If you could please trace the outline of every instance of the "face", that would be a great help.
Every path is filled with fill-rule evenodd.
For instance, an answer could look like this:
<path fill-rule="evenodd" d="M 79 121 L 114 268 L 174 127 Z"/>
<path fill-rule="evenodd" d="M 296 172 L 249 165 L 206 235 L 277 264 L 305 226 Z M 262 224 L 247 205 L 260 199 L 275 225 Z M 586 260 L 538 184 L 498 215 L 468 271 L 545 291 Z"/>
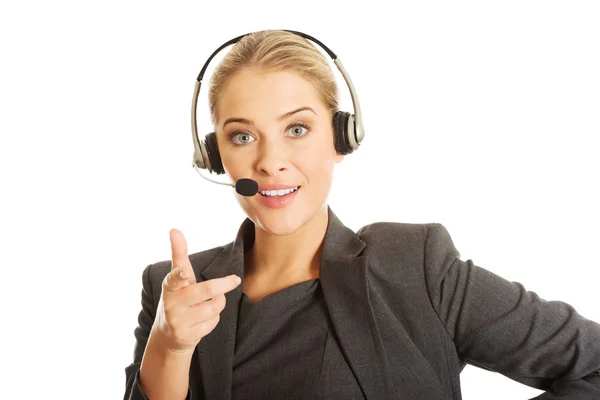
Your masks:
<path fill-rule="evenodd" d="M 235 193 L 237 200 L 247 215 L 257 226 L 274 235 L 287 235 L 293 233 L 309 222 L 324 209 L 331 186 L 334 166 L 344 158 L 334 150 L 332 117 L 313 85 L 293 71 L 265 72 L 246 68 L 230 78 L 217 103 L 218 116 L 215 127 L 219 149 L 225 171 L 233 181 L 243 178 L 250 178 L 258 182 L 259 193 L 249 198 Z M 298 188 L 288 195 L 280 190 Z"/>

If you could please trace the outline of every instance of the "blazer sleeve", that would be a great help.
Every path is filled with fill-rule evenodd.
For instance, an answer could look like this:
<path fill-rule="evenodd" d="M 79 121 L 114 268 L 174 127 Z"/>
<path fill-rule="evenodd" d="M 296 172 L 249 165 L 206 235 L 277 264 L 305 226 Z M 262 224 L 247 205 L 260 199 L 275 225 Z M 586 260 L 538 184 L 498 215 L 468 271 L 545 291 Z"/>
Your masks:
<path fill-rule="evenodd" d="M 569 304 L 559 301 L 546 301 L 517 282 L 511 282 L 489 271 L 474 264 L 472 260 L 462 261 L 445 226 L 438 223 L 427 224 L 428 229 L 424 252 L 424 263 L 427 288 L 433 307 L 453 340 L 460 358 L 465 362 L 484 369 L 500 373 L 523 384 L 546 391 L 532 400 L 600 400 L 600 324 L 584 318 Z"/>
<path fill-rule="evenodd" d="M 146 267 L 142 274 L 141 310 L 138 316 L 138 326 L 134 329 L 135 342 L 133 356 L 133 362 L 125 368 L 126 378 L 126 388 L 124 396 L 124 400 L 149 400 L 146 394 L 141 390 L 139 382 L 139 375 L 142 359 L 149 336 L 156 314 L 157 305 L 154 304 L 152 288 L 149 277 L 152 264 Z M 193 400 L 191 387 L 188 387 L 188 392 L 185 400 Z"/>

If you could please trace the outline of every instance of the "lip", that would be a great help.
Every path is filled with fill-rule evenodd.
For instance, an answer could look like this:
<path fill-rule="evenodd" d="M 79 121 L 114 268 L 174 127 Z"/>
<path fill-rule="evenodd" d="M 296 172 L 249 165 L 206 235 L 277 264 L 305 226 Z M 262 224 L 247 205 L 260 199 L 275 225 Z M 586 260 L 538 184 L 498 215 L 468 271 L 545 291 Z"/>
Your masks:
<path fill-rule="evenodd" d="M 299 185 L 298 189 L 291 193 L 287 194 L 283 196 L 275 197 L 270 197 L 264 196 L 258 192 L 257 196 L 262 204 L 269 208 L 276 209 L 280 209 L 285 207 L 291 204 L 300 190 L 302 189 Z M 280 185 L 282 189 L 287 188 L 294 187 L 296 186 L 291 186 L 283 187 L 283 185 Z M 261 189 L 264 190 L 276 190 L 274 189 Z M 273 186 L 267 186 L 270 187 L 275 187 Z"/>
<path fill-rule="evenodd" d="M 301 186 L 300 185 L 284 184 L 275 184 L 273 185 L 268 185 L 260 186 L 258 190 L 259 192 L 263 191 L 274 190 L 280 190 L 289 189 Z"/>

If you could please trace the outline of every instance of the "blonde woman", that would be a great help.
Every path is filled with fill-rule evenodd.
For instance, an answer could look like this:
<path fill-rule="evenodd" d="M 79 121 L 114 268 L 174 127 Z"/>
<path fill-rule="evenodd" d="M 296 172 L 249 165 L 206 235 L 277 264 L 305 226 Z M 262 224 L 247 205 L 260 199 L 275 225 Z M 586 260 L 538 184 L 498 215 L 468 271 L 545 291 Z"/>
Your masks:
<path fill-rule="evenodd" d="M 338 88 L 326 58 L 304 34 L 272 30 L 242 36 L 217 67 L 210 81 L 209 106 L 215 133 L 196 146 L 197 164 L 212 172 L 225 173 L 236 182 L 248 179 L 257 183 L 258 188 L 235 196 L 247 216 L 231 244 L 188 255 L 186 241 L 180 231 L 171 229 L 172 260 L 150 264 L 143 272 L 142 310 L 139 315 L 133 363 L 126 368 L 126 399 L 358 399 L 461 400 L 459 373 L 467 363 L 504 374 L 513 380 L 546 391 L 535 399 L 600 399 L 600 324 L 583 318 L 568 303 L 544 301 L 518 283 L 508 281 L 467 260 L 463 262 L 445 227 L 438 223 L 418 224 L 383 222 L 370 224 L 355 232 L 342 224 L 327 203 L 335 165 L 357 148 L 362 138 L 360 118 L 338 110 Z"/>

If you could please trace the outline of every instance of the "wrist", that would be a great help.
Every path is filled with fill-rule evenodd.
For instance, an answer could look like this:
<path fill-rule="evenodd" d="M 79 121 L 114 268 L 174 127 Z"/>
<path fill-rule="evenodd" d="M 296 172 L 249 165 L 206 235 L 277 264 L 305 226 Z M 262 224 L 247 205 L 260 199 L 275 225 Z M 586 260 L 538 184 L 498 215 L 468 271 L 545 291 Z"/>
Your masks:
<path fill-rule="evenodd" d="M 181 359 L 185 360 L 190 359 L 193 355 L 195 348 L 183 349 L 174 349 L 168 346 L 166 341 L 161 333 L 152 329 L 147 344 L 147 351 L 149 351 L 159 355 L 164 358 L 175 359 Z"/>

